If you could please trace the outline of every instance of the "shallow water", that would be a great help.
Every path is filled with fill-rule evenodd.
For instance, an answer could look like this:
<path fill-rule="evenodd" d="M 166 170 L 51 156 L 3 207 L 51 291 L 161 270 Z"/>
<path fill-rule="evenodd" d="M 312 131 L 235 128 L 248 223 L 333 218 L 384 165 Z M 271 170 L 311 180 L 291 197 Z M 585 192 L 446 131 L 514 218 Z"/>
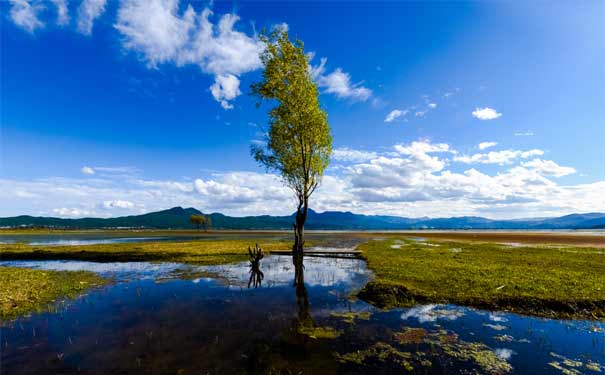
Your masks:
<path fill-rule="evenodd" d="M 327 374 L 404 373 L 409 365 L 415 373 L 438 374 L 482 374 L 486 373 L 541 374 L 603 374 L 605 362 L 605 322 L 559 321 L 477 310 L 451 305 L 421 305 L 406 309 L 380 311 L 362 301 L 349 299 L 350 292 L 362 287 L 371 276 L 362 260 L 308 257 L 304 261 L 304 286 L 292 287 L 296 269 L 290 256 L 267 256 L 259 265 L 264 276 L 259 287 L 248 287 L 251 275 L 248 263 L 206 267 L 169 263 L 130 262 L 126 263 L 101 263 L 74 261 L 44 261 L 4 262 L 0 264 L 64 270 L 91 270 L 113 279 L 115 283 L 58 306 L 58 312 L 37 314 L 6 323 L 1 327 L 1 374 L 115 374 L 138 373 L 171 374 L 239 374 L 248 373 L 293 374 L 300 373 Z M 335 338 L 319 338 L 323 333 Z M 360 352 L 365 356 L 356 364 Z M 333 315 L 351 312 L 362 314 Z"/>

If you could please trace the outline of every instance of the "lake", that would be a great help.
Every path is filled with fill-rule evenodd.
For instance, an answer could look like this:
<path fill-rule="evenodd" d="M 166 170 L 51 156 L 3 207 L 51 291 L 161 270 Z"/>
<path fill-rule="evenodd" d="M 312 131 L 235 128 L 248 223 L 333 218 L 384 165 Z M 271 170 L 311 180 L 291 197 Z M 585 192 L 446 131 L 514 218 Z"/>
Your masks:
<path fill-rule="evenodd" d="M 57 303 L 53 312 L 36 314 L 1 324 L 0 331 L 2 339 L 1 374 L 116 374 L 139 373 L 168 374 L 368 374 L 398 374 L 411 371 L 422 374 L 603 374 L 605 363 L 605 322 L 542 319 L 500 312 L 481 311 L 454 305 L 419 305 L 408 308 L 383 311 L 349 296 L 373 277 L 362 259 L 305 257 L 303 269 L 289 256 L 271 255 L 260 261 L 261 278 L 257 269 L 252 272 L 248 262 L 217 266 L 194 266 L 175 263 L 128 262 L 124 263 L 100 263 L 80 261 L 1 261 L 0 265 L 59 270 L 90 270 L 113 279 L 113 283 L 74 300 Z"/>

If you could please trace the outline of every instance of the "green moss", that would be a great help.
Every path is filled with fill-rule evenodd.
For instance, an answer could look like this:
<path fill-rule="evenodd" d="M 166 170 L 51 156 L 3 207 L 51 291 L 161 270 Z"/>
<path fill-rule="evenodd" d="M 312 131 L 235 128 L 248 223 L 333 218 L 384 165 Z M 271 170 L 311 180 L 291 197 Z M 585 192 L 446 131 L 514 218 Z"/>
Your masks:
<path fill-rule="evenodd" d="M 405 246 L 392 249 L 392 244 L 402 244 L 401 240 L 377 240 L 364 243 L 359 248 L 377 277 L 359 292 L 359 297 L 380 307 L 410 306 L 419 303 L 454 303 L 488 309 L 496 309 L 557 318 L 574 318 L 605 319 L 605 250 L 597 248 L 554 247 L 508 247 L 495 244 L 460 242 L 424 242 L 404 240 Z"/>
<path fill-rule="evenodd" d="M 330 316 L 341 319 L 343 322 L 351 324 L 357 319 L 358 320 L 369 320 L 371 316 L 371 313 L 367 311 L 362 311 L 364 312 L 334 312 L 330 314 Z"/>
<path fill-rule="evenodd" d="M 409 360 L 413 357 L 412 353 L 400 351 L 388 344 L 383 342 L 377 342 L 366 349 L 344 354 L 335 353 L 334 355 L 337 361 L 341 363 L 353 363 L 359 365 L 363 364 L 370 359 L 371 359 L 381 362 L 389 361 L 397 364 L 407 371 L 412 371 L 414 368 Z"/>
<path fill-rule="evenodd" d="M 415 328 L 407 327 L 393 335 L 394 341 L 406 348 L 410 346 L 414 349 L 410 351 L 401 350 L 385 342 L 378 342 L 365 349 L 343 354 L 335 354 L 337 360 L 342 363 L 354 363 L 358 365 L 369 365 L 373 361 L 389 361 L 401 365 L 404 369 L 409 370 L 420 367 L 431 367 L 433 361 L 439 361 L 446 357 L 446 363 L 453 361 L 462 362 L 476 369 L 481 373 L 502 374 L 510 372 L 513 367 L 505 360 L 500 358 L 486 344 L 475 342 L 467 342 L 459 339 L 456 334 L 443 330 L 429 332 L 422 328 Z"/>
<path fill-rule="evenodd" d="M 315 339 L 334 339 L 339 337 L 342 333 L 342 332 L 332 327 L 326 326 L 317 326 L 319 327 L 311 326 L 302 326 L 302 325 L 298 327 L 298 333 L 309 337 Z"/>
<path fill-rule="evenodd" d="M 30 312 L 40 312 L 52 308 L 51 304 L 59 299 L 76 297 L 90 288 L 105 284 L 108 281 L 93 273 L 81 271 L 75 272 L 38 270 L 12 267 L 0 267 L 0 318 L 5 321 Z"/>

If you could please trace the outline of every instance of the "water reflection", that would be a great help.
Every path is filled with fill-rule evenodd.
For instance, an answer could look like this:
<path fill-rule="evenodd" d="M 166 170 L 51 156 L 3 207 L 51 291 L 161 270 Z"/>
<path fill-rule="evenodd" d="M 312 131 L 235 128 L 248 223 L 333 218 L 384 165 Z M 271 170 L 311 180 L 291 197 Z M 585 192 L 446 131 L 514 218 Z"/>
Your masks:
<path fill-rule="evenodd" d="M 159 263 L 104 264 L 48 261 L 28 264 L 41 268 L 91 269 L 117 279 L 115 283 L 61 306 L 57 313 L 35 314 L 1 326 L 0 374 L 45 374 L 50 373 L 99 375 L 112 373 L 203 374 L 395 374 L 412 365 L 414 373 L 437 374 L 509 373 L 514 374 L 571 374 L 574 369 L 584 374 L 603 373 L 605 362 L 605 322 L 561 321 L 482 311 L 451 305 L 429 305 L 383 311 L 350 297 L 352 291 L 364 285 L 370 276 L 364 261 L 357 259 L 306 258 L 287 256 L 264 255 L 254 266 L 252 261 L 213 267 L 197 267 Z M 194 279 L 175 273 L 179 268 L 201 273 Z M 251 274 L 258 280 L 257 272 L 262 272 L 261 283 L 247 287 Z M 211 275 L 219 275 L 228 281 L 218 280 Z"/>
<path fill-rule="evenodd" d="M 256 288 L 261 286 L 264 274 L 260 269 L 260 262 L 264 257 L 264 255 L 261 248 L 256 244 L 254 248 L 248 247 L 249 258 L 250 264 L 250 277 L 248 283 L 248 288 L 252 287 Z"/>

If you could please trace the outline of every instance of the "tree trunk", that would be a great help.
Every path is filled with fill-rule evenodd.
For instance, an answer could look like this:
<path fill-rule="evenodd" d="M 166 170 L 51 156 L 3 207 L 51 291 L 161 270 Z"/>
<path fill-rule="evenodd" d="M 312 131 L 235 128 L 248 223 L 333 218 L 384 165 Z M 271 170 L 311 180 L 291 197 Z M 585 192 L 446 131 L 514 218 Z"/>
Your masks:
<path fill-rule="evenodd" d="M 296 215 L 296 220 L 293 226 L 294 228 L 294 240 L 293 253 L 296 255 L 302 255 L 303 251 L 304 243 L 304 225 L 306 221 L 308 210 L 308 199 L 304 199 L 304 201 L 301 201 L 299 204 Z"/>

